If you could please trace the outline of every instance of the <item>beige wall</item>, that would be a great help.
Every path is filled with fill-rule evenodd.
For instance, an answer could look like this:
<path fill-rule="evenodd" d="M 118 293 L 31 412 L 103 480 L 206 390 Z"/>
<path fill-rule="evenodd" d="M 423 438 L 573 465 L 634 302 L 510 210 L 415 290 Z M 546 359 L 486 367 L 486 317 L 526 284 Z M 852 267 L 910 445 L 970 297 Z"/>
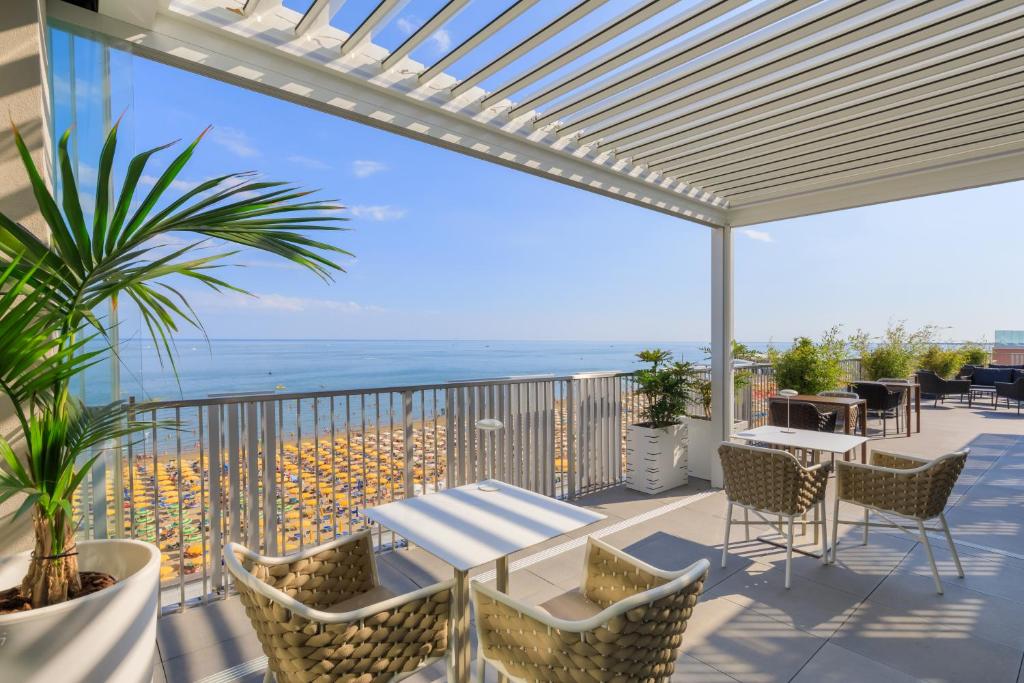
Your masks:
<path fill-rule="evenodd" d="M 31 190 L 8 128 L 8 122 L 13 121 L 21 131 L 38 165 L 50 178 L 49 99 L 46 78 L 45 47 L 45 0 L 3 0 L 3 9 L 0 13 L 0 134 L 0 211 L 42 236 L 46 236 L 46 227 L 37 211 Z M 26 516 L 18 525 L 0 524 L 0 554 L 27 547 L 29 536 Z M 13 418 L 10 403 L 0 404 L 0 433 L 10 438 L 16 434 L 16 423 Z M 0 516 L 10 513 L 17 501 L 0 508 Z"/>

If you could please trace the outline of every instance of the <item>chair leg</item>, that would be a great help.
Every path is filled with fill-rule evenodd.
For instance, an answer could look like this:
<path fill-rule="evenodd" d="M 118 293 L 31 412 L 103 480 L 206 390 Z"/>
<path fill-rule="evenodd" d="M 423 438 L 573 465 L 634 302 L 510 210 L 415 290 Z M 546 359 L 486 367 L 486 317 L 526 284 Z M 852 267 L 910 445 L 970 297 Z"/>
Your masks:
<path fill-rule="evenodd" d="M 922 542 L 926 549 L 937 593 L 941 595 L 944 593 L 930 543 L 923 522 L 918 519 L 917 524 L 921 537 Z"/>
<path fill-rule="evenodd" d="M 732 520 L 733 502 L 731 501 L 727 501 L 727 520 L 721 560 L 721 567 L 726 567 L 727 558 Z"/>
<path fill-rule="evenodd" d="M 838 534 L 839 514 L 840 500 L 837 494 L 834 504 L 834 511 L 832 525 L 832 537 L 833 541 L 831 563 L 834 564 L 836 560 L 838 545 Z"/>
<path fill-rule="evenodd" d="M 819 504 L 821 519 L 821 537 L 822 555 L 823 563 L 827 565 L 828 563 L 828 534 L 827 527 L 826 506 L 824 498 Z"/>
<path fill-rule="evenodd" d="M 264 676 L 263 683 L 275 683 L 275 678 L 273 673 L 269 666 L 269 662 Z"/>
<path fill-rule="evenodd" d="M 482 655 L 478 654 L 477 661 L 477 680 L 481 683 L 485 682 L 486 668 L 486 661 Z"/>
<path fill-rule="evenodd" d="M 794 517 L 790 516 L 788 520 L 788 527 L 787 550 L 785 572 L 785 588 L 789 590 L 791 581 L 791 563 L 794 538 Z"/>
<path fill-rule="evenodd" d="M 749 511 L 745 507 L 744 509 L 744 519 L 745 539 L 748 543 L 751 539 L 750 538 Z"/>
<path fill-rule="evenodd" d="M 940 513 L 939 517 L 942 524 L 946 539 L 951 551 L 957 571 L 959 577 L 963 579 L 965 575 L 952 536 L 946 519 L 944 513 Z"/>
<path fill-rule="evenodd" d="M 866 507 L 864 510 L 864 521 L 863 534 L 862 545 L 867 545 L 869 537 L 869 511 Z"/>

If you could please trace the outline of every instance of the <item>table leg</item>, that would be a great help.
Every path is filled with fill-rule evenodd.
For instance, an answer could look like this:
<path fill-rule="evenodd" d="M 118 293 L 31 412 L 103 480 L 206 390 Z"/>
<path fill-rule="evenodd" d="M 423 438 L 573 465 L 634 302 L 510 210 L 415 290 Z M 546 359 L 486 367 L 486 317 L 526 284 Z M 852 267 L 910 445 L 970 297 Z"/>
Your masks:
<path fill-rule="evenodd" d="M 858 407 L 858 411 L 861 427 L 861 436 L 867 437 L 867 405 L 865 400 Z M 861 446 L 861 456 L 862 464 L 867 464 L 867 442 L 864 442 Z"/>
<path fill-rule="evenodd" d="M 844 432 L 849 435 L 851 432 L 852 427 L 851 424 L 851 407 L 847 404 L 844 409 Z"/>
<path fill-rule="evenodd" d="M 916 387 L 915 401 L 916 409 L 916 432 L 919 433 L 921 432 L 921 388 L 919 384 Z"/>
<path fill-rule="evenodd" d="M 906 408 L 905 412 L 906 430 L 906 435 L 908 438 L 912 436 L 912 410 L 913 396 L 910 394 L 914 393 L 912 387 L 906 397 Z"/>
<path fill-rule="evenodd" d="M 448 680 L 454 683 L 469 683 L 470 679 L 471 649 L 469 634 L 469 579 L 468 572 L 455 569 L 451 620 L 452 624 L 452 639 L 448 670 Z"/>

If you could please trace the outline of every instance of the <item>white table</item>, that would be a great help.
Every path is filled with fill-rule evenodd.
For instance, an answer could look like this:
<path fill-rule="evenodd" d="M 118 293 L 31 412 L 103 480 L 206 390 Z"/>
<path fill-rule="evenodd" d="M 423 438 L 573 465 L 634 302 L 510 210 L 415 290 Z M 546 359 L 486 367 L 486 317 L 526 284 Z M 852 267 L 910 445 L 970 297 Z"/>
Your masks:
<path fill-rule="evenodd" d="M 844 454 L 864 445 L 870 440 L 867 436 L 795 429 L 787 429 L 780 426 L 766 425 L 734 433 L 732 437 L 739 440 L 761 442 L 785 448 L 797 448 L 809 451 L 828 452 L 833 454 Z M 785 545 L 765 537 L 758 537 L 759 541 L 781 548 Z M 792 551 L 820 559 L 820 554 L 803 550 L 794 547 Z M 814 524 L 813 544 L 817 545 L 819 529 L 818 525 Z M 817 522 L 817 508 L 814 512 L 814 521 Z"/>
<path fill-rule="evenodd" d="M 488 480 L 477 484 L 472 484 L 374 507 L 365 512 L 368 518 L 404 537 L 453 567 L 455 580 L 452 611 L 453 628 L 449 676 L 458 683 L 469 681 L 470 662 L 468 573 L 470 569 L 494 561 L 496 565 L 498 591 L 508 591 L 508 555 L 603 519 L 604 515 L 502 482 Z"/>
<path fill-rule="evenodd" d="M 788 434 L 782 426 L 765 425 L 755 428 L 736 432 L 732 436 L 737 439 L 745 441 L 759 441 L 783 447 L 789 447 L 812 451 L 821 451 L 836 454 L 845 454 L 867 443 L 870 439 L 866 436 L 795 429 L 791 429 Z"/>

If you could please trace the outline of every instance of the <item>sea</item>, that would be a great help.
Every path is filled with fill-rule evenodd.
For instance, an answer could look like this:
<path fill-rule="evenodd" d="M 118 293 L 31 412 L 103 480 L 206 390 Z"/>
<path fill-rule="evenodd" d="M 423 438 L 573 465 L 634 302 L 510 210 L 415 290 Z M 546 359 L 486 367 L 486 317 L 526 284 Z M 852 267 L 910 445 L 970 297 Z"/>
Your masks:
<path fill-rule="evenodd" d="M 135 397 L 137 401 L 201 398 L 216 394 L 243 392 L 294 392 L 404 386 L 463 380 L 543 374 L 565 375 L 591 371 L 631 371 L 640 368 L 634 354 L 646 348 L 662 348 L 672 351 L 677 358 L 700 364 L 708 358 L 702 348 L 709 344 L 701 341 L 628 341 L 606 342 L 584 341 L 433 340 L 312 340 L 180 339 L 176 340 L 175 371 L 165 357 L 162 361 L 151 342 L 136 340 L 123 342 L 120 351 L 121 398 Z M 105 364 L 90 369 L 79 392 L 91 404 L 105 403 L 110 395 L 111 369 Z M 769 342 L 745 342 L 757 350 L 767 350 Z"/>

